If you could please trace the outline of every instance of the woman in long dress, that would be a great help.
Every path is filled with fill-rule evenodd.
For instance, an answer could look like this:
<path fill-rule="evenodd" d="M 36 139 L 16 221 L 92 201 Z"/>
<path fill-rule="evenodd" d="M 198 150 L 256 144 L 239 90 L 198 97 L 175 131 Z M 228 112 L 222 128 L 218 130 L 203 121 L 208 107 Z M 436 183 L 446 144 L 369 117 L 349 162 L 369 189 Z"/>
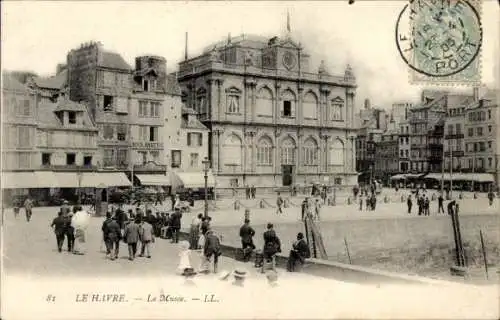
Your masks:
<path fill-rule="evenodd" d="M 179 256 L 180 259 L 179 264 L 177 269 L 180 274 L 183 274 L 186 268 L 187 269 L 192 268 L 191 261 L 191 251 L 189 248 L 189 242 L 187 241 L 183 241 L 179 242 L 179 244 L 180 249 Z"/>

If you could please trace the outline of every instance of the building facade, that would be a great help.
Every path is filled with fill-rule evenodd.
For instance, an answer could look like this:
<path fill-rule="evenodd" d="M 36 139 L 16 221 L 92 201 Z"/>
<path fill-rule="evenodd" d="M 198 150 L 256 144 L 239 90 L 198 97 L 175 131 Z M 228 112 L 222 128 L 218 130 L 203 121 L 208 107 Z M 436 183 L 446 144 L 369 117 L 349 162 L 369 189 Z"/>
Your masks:
<path fill-rule="evenodd" d="M 322 63 L 317 72 L 311 72 L 309 65 L 309 55 L 288 35 L 284 39 L 253 37 L 230 38 L 226 41 L 213 45 L 201 55 L 180 63 L 178 78 L 186 104 L 197 112 L 199 119 L 210 129 L 209 146 L 209 157 L 219 185 L 225 187 L 249 185 L 262 186 L 283 186 L 320 181 L 327 184 L 356 184 L 354 149 L 354 100 L 356 85 L 352 70 L 348 67 L 343 76 L 330 76 Z"/>
<path fill-rule="evenodd" d="M 74 101 L 85 101 L 99 130 L 98 146 L 102 162 L 98 163 L 99 167 L 103 169 L 145 173 L 165 173 L 166 169 L 164 152 L 163 133 L 165 101 L 168 87 L 167 83 L 166 62 L 165 58 L 154 56 L 147 56 L 137 57 L 134 69 L 117 53 L 105 51 L 100 43 L 88 43 L 75 50 L 71 50 L 67 56 L 67 68 L 70 99 Z"/>
<path fill-rule="evenodd" d="M 498 117 L 498 93 L 494 91 L 489 91 L 480 97 L 475 91 L 476 100 L 468 105 L 464 113 L 465 131 L 464 146 L 465 154 L 462 168 L 467 172 L 486 173 L 493 173 L 497 186 L 499 182 L 499 160 Z"/>
<path fill-rule="evenodd" d="M 406 101 L 404 102 L 397 102 L 392 104 L 391 111 L 391 115 L 397 127 L 401 122 L 408 120 L 408 117 L 410 110 L 414 105 L 412 102 Z"/>
<path fill-rule="evenodd" d="M 404 120 L 399 123 L 399 173 L 408 173 L 411 167 L 410 160 L 411 149 L 410 136 L 410 126 L 408 120 Z"/>
<path fill-rule="evenodd" d="M 385 183 L 389 184 L 389 177 L 400 172 L 399 161 L 399 130 L 395 128 L 395 123 L 393 120 L 387 131 L 382 134 L 380 140 L 376 146 L 377 154 L 376 152 L 374 175 L 376 179 Z"/>
<path fill-rule="evenodd" d="M 13 171 L 32 170 L 36 168 L 37 153 L 36 146 L 37 110 L 36 105 L 37 101 L 36 92 L 30 89 L 9 74 L 2 74 L 3 81 L 2 96 L 2 120 L 3 124 L 2 131 L 2 171 Z"/>

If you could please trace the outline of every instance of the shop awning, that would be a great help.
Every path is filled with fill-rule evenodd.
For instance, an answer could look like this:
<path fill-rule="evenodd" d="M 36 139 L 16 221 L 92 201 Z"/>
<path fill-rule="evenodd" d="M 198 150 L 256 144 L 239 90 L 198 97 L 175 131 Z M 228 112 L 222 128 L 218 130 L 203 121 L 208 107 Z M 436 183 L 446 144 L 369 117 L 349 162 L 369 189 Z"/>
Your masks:
<path fill-rule="evenodd" d="M 391 177 L 390 176 L 390 180 L 402 180 L 406 178 L 406 175 L 404 174 L 397 174 L 395 175 Z"/>
<path fill-rule="evenodd" d="M 175 176 L 180 180 L 179 182 L 183 187 L 187 189 L 192 188 L 204 188 L 205 186 L 204 172 L 174 172 Z M 215 187 L 215 178 L 211 172 L 208 172 L 207 177 L 207 184 L 209 188 Z"/>
<path fill-rule="evenodd" d="M 452 181 L 465 181 L 486 182 L 494 182 L 494 178 L 492 174 L 486 173 L 451 173 L 445 172 L 444 177 L 444 181 L 450 181 L 450 177 Z M 424 178 L 436 179 L 436 180 L 440 181 L 443 179 L 443 175 L 440 173 L 428 173 Z"/>
<path fill-rule="evenodd" d="M 443 176 L 442 174 L 438 173 L 430 173 L 425 176 L 424 175 L 424 179 L 435 179 L 441 181 Z M 445 181 L 446 179 L 446 173 L 445 175 Z"/>
<path fill-rule="evenodd" d="M 148 174 L 140 174 L 142 175 L 137 174 L 136 176 L 140 181 L 141 185 L 146 186 L 169 186 L 171 185 L 171 181 L 169 176 L 168 175 Z"/>
<path fill-rule="evenodd" d="M 53 171 L 35 171 L 34 173 L 36 177 L 37 181 L 37 186 L 40 188 L 57 188 L 58 186 L 58 181 Z"/>
<path fill-rule="evenodd" d="M 127 177 L 124 172 L 84 172 L 82 175 L 81 187 L 114 187 L 131 186 L 131 183 Z"/>
<path fill-rule="evenodd" d="M 34 172 L 1 172 L 1 185 L 3 189 L 10 189 L 31 188 L 37 188 L 36 184 L 37 182 Z"/>

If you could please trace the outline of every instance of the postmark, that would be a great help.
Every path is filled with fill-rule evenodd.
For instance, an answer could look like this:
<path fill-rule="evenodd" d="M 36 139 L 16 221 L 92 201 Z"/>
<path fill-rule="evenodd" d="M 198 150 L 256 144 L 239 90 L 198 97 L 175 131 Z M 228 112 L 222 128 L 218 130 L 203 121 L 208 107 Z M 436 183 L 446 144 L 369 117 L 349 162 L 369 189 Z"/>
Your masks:
<path fill-rule="evenodd" d="M 402 58 L 410 69 L 410 78 L 413 83 L 468 84 L 472 85 L 481 82 L 480 57 L 482 41 L 482 31 L 480 13 L 480 1 L 474 0 L 411 0 L 400 13 L 396 24 L 396 44 Z"/>

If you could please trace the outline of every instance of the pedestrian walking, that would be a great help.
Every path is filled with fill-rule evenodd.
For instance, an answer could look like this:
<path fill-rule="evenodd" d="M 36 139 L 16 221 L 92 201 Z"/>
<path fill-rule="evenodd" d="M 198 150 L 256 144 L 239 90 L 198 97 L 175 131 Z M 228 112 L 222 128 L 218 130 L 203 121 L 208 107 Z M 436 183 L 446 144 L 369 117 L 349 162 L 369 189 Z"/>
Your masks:
<path fill-rule="evenodd" d="M 72 213 L 67 211 L 66 208 L 62 207 L 60 209 L 63 214 L 64 219 L 65 223 L 65 234 L 67 242 L 67 251 L 69 252 L 73 252 L 74 250 L 75 235 L 74 234 L 74 228 L 71 223 L 73 214 Z"/>
<path fill-rule="evenodd" d="M 316 199 L 315 206 L 315 218 L 318 222 L 320 219 L 320 214 L 321 204 L 319 199 Z"/>
<path fill-rule="evenodd" d="M 443 195 L 441 192 L 438 197 L 438 214 L 441 213 L 445 214 L 443 205 L 444 201 Z"/>
<path fill-rule="evenodd" d="M 139 232 L 141 244 L 141 252 L 139 256 L 143 258 L 145 253 L 147 258 L 151 258 L 151 243 L 155 243 L 155 239 L 153 230 L 153 226 L 147 221 L 142 221 L 140 225 Z"/>
<path fill-rule="evenodd" d="M 283 202 L 284 202 L 279 192 L 277 194 L 277 202 L 276 200 L 277 208 L 277 214 L 281 214 L 283 213 L 282 208 Z"/>
<path fill-rule="evenodd" d="M 118 223 L 116 215 L 112 217 L 110 212 L 107 213 L 107 218 L 104 222 L 102 228 L 103 233 L 103 237 L 105 241 L 106 247 L 106 256 L 109 256 L 112 261 L 118 258 L 120 242 L 121 238 L 121 231 L 119 223 Z"/>
<path fill-rule="evenodd" d="M 73 206 L 73 215 L 71 219 L 71 224 L 74 229 L 74 239 L 73 254 L 84 255 L 86 251 L 86 230 L 88 226 L 90 220 L 90 216 L 87 212 L 82 210 L 81 206 Z"/>
<path fill-rule="evenodd" d="M 255 246 L 253 242 L 253 236 L 255 235 L 255 231 L 250 225 L 250 221 L 249 219 L 245 219 L 243 226 L 241 226 L 240 230 L 239 235 L 241 239 L 243 254 L 243 261 L 249 261 L 250 257 L 252 253 L 255 248 Z"/>
<path fill-rule="evenodd" d="M 428 196 L 425 196 L 424 203 L 424 215 L 429 216 L 430 214 L 430 202 Z"/>
<path fill-rule="evenodd" d="M 14 198 L 13 207 L 14 205 L 13 210 L 15 219 L 18 219 L 21 203 L 20 205 L 20 200 L 16 198 L 15 200 Z"/>
<path fill-rule="evenodd" d="M 308 198 L 306 197 L 303 201 L 301 205 L 301 220 L 304 221 L 307 214 L 308 208 Z"/>
<path fill-rule="evenodd" d="M 492 206 L 493 204 L 494 198 L 494 194 L 492 190 L 491 189 L 488 193 L 489 206 Z"/>
<path fill-rule="evenodd" d="M 252 184 L 251 191 L 251 198 L 254 199 L 255 199 L 256 195 L 256 187 L 253 185 Z"/>
<path fill-rule="evenodd" d="M 182 214 L 179 207 L 176 207 L 174 212 L 171 217 L 172 240 L 172 243 L 178 243 L 179 241 L 179 232 L 181 228 L 181 224 Z"/>
<path fill-rule="evenodd" d="M 189 241 L 191 250 L 197 250 L 198 248 L 198 239 L 199 239 L 201 223 L 202 223 L 203 214 L 199 213 L 196 217 L 194 217 L 191 223 L 190 230 Z"/>
<path fill-rule="evenodd" d="M 413 203 L 411 194 L 410 194 L 407 199 L 407 202 L 408 214 L 411 214 L 412 206 Z"/>
<path fill-rule="evenodd" d="M 127 244 L 128 246 L 129 260 L 132 261 L 134 260 L 137 252 L 137 244 L 140 240 L 139 227 L 140 222 L 141 224 L 141 220 L 140 216 L 135 218 L 136 219 L 132 221 L 125 227 L 123 239 Z"/>
<path fill-rule="evenodd" d="M 362 211 L 363 209 L 363 204 L 365 197 L 363 193 L 361 193 L 359 197 L 359 210 Z"/>
<path fill-rule="evenodd" d="M 26 217 L 27 222 L 30 222 L 32 215 L 33 202 L 29 196 L 25 199 L 24 206 Z"/>
<path fill-rule="evenodd" d="M 221 254 L 221 250 L 220 241 L 219 237 L 216 235 L 214 231 L 209 229 L 205 235 L 204 254 L 205 257 L 208 265 L 210 265 L 210 263 L 213 256 L 213 272 L 217 274 L 218 263 L 218 259 Z"/>
<path fill-rule="evenodd" d="M 188 269 L 192 268 L 191 258 L 191 254 L 192 252 L 189 248 L 189 242 L 187 241 L 181 241 L 179 244 L 180 251 L 179 252 L 179 264 L 177 269 L 180 274 L 184 273 L 186 269 Z"/>
<path fill-rule="evenodd" d="M 202 217 L 202 219 L 200 229 L 202 235 L 204 236 L 210 227 L 211 217 Z"/>
<path fill-rule="evenodd" d="M 61 210 L 59 210 L 58 215 L 57 217 L 52 220 L 51 226 L 53 229 L 56 239 L 58 252 L 62 252 L 62 247 L 64 242 L 65 236 L 65 226 L 66 222 L 63 216 L 63 214 Z"/>

